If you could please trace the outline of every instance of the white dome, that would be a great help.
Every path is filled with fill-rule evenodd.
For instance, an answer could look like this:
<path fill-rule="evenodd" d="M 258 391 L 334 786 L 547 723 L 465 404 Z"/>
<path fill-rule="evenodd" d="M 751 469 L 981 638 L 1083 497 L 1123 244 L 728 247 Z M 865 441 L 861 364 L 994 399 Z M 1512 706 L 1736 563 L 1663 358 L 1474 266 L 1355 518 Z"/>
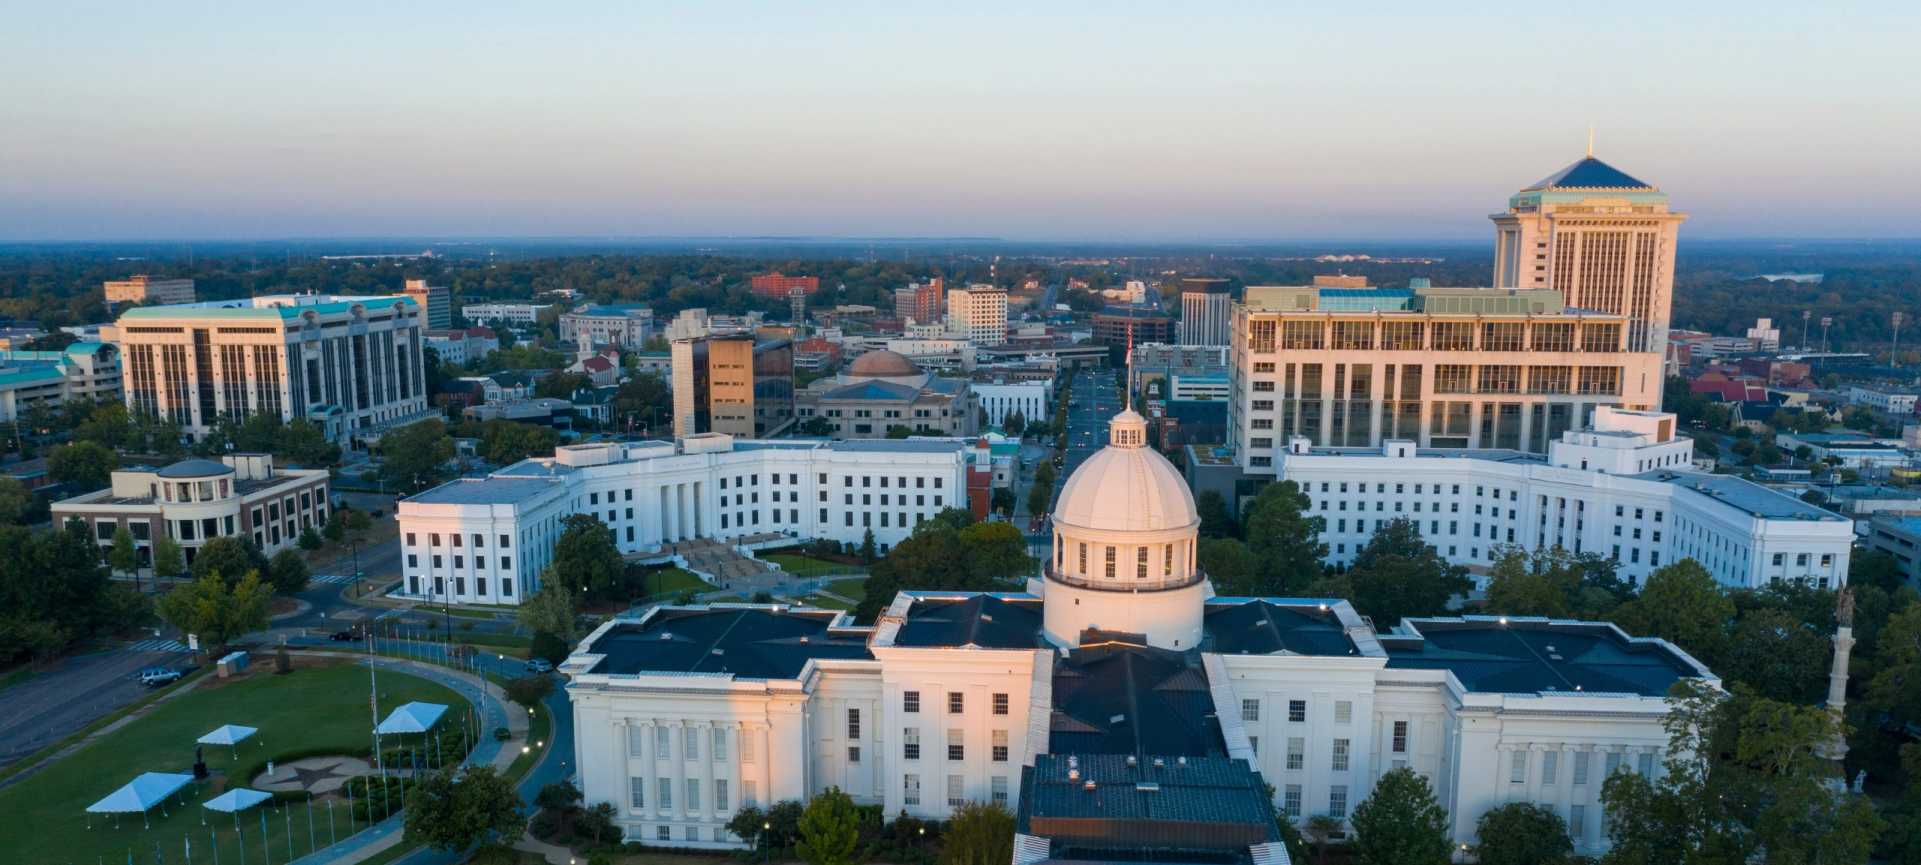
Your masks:
<path fill-rule="evenodd" d="M 1131 410 L 1124 410 L 1110 422 L 1110 444 L 1083 462 L 1067 480 L 1052 513 L 1054 521 L 1064 526 L 1102 531 L 1150 532 L 1195 528 L 1199 521 L 1193 498 L 1180 472 L 1164 456 L 1144 445 L 1145 419 Z"/>

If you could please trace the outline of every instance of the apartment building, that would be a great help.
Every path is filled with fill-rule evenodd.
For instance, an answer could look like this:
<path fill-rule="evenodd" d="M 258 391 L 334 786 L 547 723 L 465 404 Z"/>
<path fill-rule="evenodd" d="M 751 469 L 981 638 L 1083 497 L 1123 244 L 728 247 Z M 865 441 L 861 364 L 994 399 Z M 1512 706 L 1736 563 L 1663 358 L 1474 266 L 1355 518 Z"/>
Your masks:
<path fill-rule="evenodd" d="M 15 422 L 36 404 L 54 405 L 70 401 L 120 400 L 122 388 L 122 373 L 118 349 L 113 345 L 90 341 L 73 343 L 59 351 L 0 350 L 0 422 Z"/>
<path fill-rule="evenodd" d="M 962 289 L 953 289 L 948 292 L 946 308 L 950 332 L 977 345 L 986 346 L 1000 345 L 1006 341 L 1008 296 L 1005 290 L 991 285 L 974 284 Z"/>
<path fill-rule="evenodd" d="M 223 418 L 243 418 L 265 412 L 286 421 L 305 418 L 319 424 L 333 441 L 346 442 L 429 416 L 423 366 L 424 329 L 418 307 L 406 296 L 274 295 L 241 300 L 133 308 L 121 315 L 111 333 L 125 363 L 125 400 L 130 411 L 171 420 L 195 440 L 205 436 Z"/>

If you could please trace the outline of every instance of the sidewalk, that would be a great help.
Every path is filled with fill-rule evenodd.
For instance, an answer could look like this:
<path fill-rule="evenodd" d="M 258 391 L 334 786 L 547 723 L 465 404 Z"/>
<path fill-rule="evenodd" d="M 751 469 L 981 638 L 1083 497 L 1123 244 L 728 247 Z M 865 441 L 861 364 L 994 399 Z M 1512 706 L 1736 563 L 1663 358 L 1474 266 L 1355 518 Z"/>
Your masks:
<path fill-rule="evenodd" d="M 472 696 L 477 688 L 485 690 L 480 704 L 483 719 L 482 728 L 486 732 L 502 726 L 508 727 L 511 738 L 504 743 L 484 734 L 462 765 L 489 765 L 503 773 L 519 755 L 519 747 L 526 744 L 529 724 L 526 711 L 510 705 L 500 687 L 465 672 L 433 664 L 378 655 L 375 661 L 377 667 L 418 676 L 453 687 L 465 696 Z M 294 861 L 291 865 L 349 865 L 364 861 L 402 842 L 404 833 L 404 814 L 396 813 L 372 827 Z M 343 658 L 343 653 L 293 650 L 289 654 L 317 657 Z M 369 656 L 358 654 L 347 656 L 363 661 Z"/>

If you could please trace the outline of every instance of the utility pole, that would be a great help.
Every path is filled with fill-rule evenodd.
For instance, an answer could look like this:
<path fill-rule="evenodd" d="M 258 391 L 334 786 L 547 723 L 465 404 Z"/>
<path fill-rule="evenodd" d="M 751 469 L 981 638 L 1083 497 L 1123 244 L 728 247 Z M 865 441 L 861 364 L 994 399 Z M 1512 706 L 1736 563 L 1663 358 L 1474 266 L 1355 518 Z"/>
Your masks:
<path fill-rule="evenodd" d="M 1822 353 L 1828 353 L 1829 349 L 1829 330 L 1833 320 L 1831 316 L 1823 316 L 1820 321 L 1823 328 L 1823 340 L 1821 346 Z"/>
<path fill-rule="evenodd" d="M 1810 310 L 1804 310 L 1802 317 L 1804 324 L 1804 334 L 1801 346 L 1803 353 L 1809 349 L 1809 326 L 1812 314 Z"/>
<path fill-rule="evenodd" d="M 1899 331 L 1904 319 L 1904 313 L 1897 311 L 1892 313 L 1893 338 L 1891 350 L 1890 367 L 1899 368 L 1899 358 L 1898 349 Z"/>

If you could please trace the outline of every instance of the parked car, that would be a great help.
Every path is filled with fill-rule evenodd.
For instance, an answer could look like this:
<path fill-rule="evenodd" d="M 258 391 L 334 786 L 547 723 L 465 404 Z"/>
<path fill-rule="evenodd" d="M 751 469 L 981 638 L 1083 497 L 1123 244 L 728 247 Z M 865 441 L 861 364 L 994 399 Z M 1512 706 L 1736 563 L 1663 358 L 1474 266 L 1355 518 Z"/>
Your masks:
<path fill-rule="evenodd" d="M 339 642 L 349 642 L 359 639 L 359 635 L 352 629 L 333 632 L 329 636 L 329 640 Z"/>
<path fill-rule="evenodd" d="M 180 671 L 168 668 L 158 667 L 141 669 L 137 674 L 138 681 L 142 684 L 149 687 L 158 687 L 170 684 L 180 679 L 182 675 Z"/>
<path fill-rule="evenodd" d="M 528 672 L 537 673 L 547 673 L 553 671 L 553 666 L 550 662 L 543 658 L 531 658 L 525 663 L 525 668 Z"/>

